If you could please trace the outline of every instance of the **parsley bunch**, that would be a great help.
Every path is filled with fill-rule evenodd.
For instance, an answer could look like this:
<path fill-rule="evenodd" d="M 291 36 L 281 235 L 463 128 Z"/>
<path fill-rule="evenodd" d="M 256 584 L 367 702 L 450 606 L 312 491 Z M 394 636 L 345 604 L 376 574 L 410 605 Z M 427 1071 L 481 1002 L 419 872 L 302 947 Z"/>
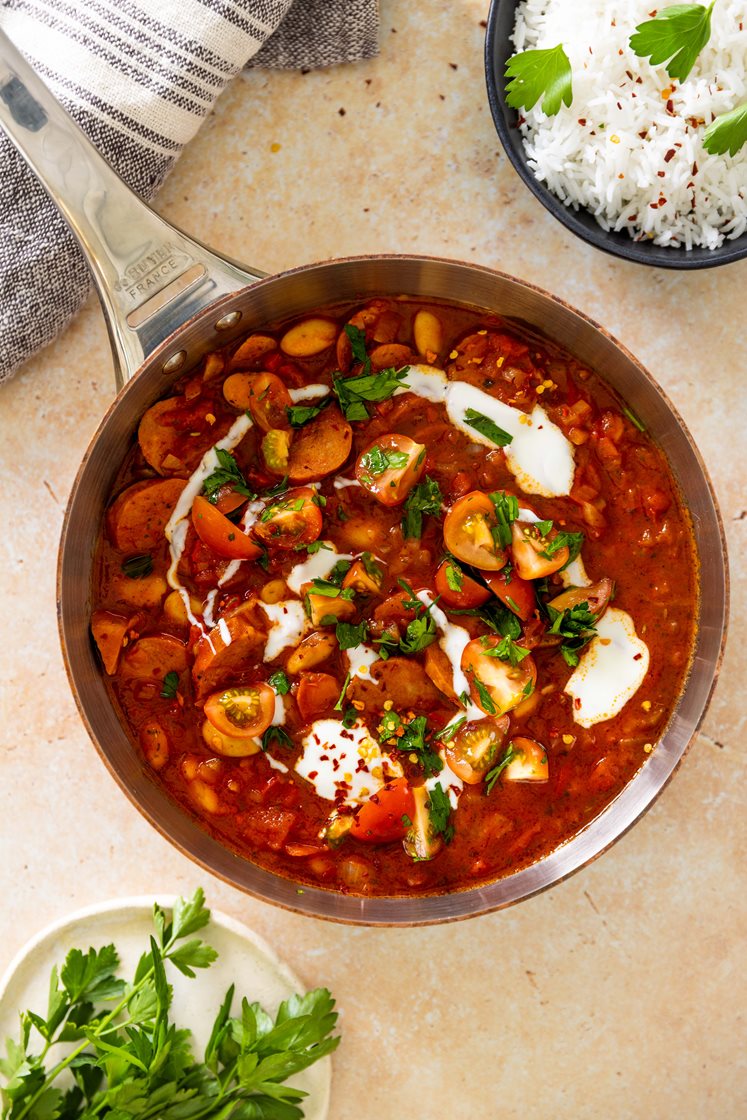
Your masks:
<path fill-rule="evenodd" d="M 288 1078 L 335 1050 L 340 1040 L 332 1035 L 337 1019 L 331 994 L 324 988 L 291 997 L 280 1005 L 274 1021 L 259 1004 L 242 999 L 239 1017 L 231 1016 L 235 986 L 231 985 L 219 1009 L 202 1062 L 192 1054 L 190 1030 L 180 1029 L 169 1019 L 172 991 L 165 974 L 166 961 L 190 979 L 214 962 L 218 953 L 196 935 L 211 919 L 200 888 L 189 900 L 178 899 L 171 914 L 154 905 L 154 933 L 129 983 L 118 977 L 119 957 L 113 944 L 84 952 L 74 947 L 60 969 L 52 968 L 46 1015 L 22 1011 L 20 1040 L 7 1040 L 7 1057 L 0 1064 L 6 1083 L 2 1091 L 3 1117 L 14 1120 L 91 1120 L 103 1116 L 126 1120 L 294 1120 L 304 1116 L 298 1105 L 306 1094 L 284 1084 Z M 59 1043 L 73 1046 L 52 1065 L 48 1055 Z M 63 1073 L 73 1080 L 64 1091 L 55 1084 Z M 42 1040 L 32 1048 L 32 1037 Z"/>

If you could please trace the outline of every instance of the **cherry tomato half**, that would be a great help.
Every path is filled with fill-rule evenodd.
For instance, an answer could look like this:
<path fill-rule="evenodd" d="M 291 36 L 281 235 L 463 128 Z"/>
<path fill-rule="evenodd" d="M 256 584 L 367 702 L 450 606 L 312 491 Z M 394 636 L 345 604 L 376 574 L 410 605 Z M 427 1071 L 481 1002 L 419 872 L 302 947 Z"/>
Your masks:
<path fill-rule="evenodd" d="M 277 548 L 293 549 L 300 544 L 307 544 L 317 539 L 321 532 L 323 523 L 321 510 L 314 501 L 315 491 L 310 487 L 292 489 L 268 503 L 260 518 L 253 527 L 254 534 L 268 544 Z"/>
<path fill-rule="evenodd" d="M 252 738 L 262 735 L 272 723 L 275 709 L 275 692 L 267 683 L 259 683 L 254 685 L 228 689 L 213 693 L 207 699 L 204 706 L 204 712 L 207 719 L 221 734 L 235 738 Z"/>
<path fill-rule="evenodd" d="M 561 569 L 569 559 L 569 549 L 565 545 L 549 556 L 545 555 L 549 543 L 558 535 L 554 530 L 544 537 L 534 523 L 518 520 L 511 525 L 512 537 L 511 550 L 514 564 L 518 573 L 523 579 L 530 580 L 543 578 Z"/>
<path fill-rule="evenodd" d="M 358 482 L 383 505 L 394 506 L 401 504 L 422 476 L 425 464 L 426 448 L 408 437 L 397 434 L 387 434 L 380 437 L 358 457 L 355 472 Z"/>
<path fill-rule="evenodd" d="M 509 729 L 509 717 L 505 715 L 498 719 L 492 717 L 476 720 L 470 720 L 457 731 L 453 738 L 446 742 L 444 750 L 450 769 L 468 784 L 476 784 L 483 780 L 488 771 L 495 765 Z"/>
<path fill-rule="evenodd" d="M 204 497 L 198 495 L 193 502 L 191 515 L 194 528 L 201 541 L 217 555 L 226 559 L 254 559 L 262 554 L 262 549 L 245 533 L 233 523 Z"/>
<path fill-rule="evenodd" d="M 498 570 L 505 565 L 506 554 L 494 539 L 492 531 L 497 525 L 494 505 L 488 495 L 481 491 L 473 491 L 457 501 L 447 514 L 444 523 L 444 537 L 447 548 L 457 559 L 481 569 Z"/>
<path fill-rule="evenodd" d="M 359 840 L 374 843 L 386 843 L 404 838 L 415 813 L 415 802 L 411 787 L 405 778 L 400 778 L 380 790 L 360 807 L 349 833 Z"/>
<path fill-rule="evenodd" d="M 435 574 L 435 587 L 443 603 L 458 609 L 473 609 L 486 603 L 491 597 L 491 592 L 484 586 L 469 576 L 453 561 L 447 558 L 439 566 Z"/>
<path fill-rule="evenodd" d="M 494 595 L 498 598 L 523 621 L 527 621 L 533 614 L 536 606 L 536 597 L 533 582 L 521 578 L 514 569 L 510 569 L 507 576 L 506 569 L 496 572 L 482 572 L 483 578 Z"/>
<path fill-rule="evenodd" d="M 518 706 L 533 690 L 537 675 L 535 662 L 530 654 L 526 654 L 515 665 L 494 655 L 493 651 L 500 646 L 502 639 L 495 637 L 484 637 L 471 640 L 465 647 L 462 655 L 461 666 L 469 681 L 472 699 L 488 715 L 499 716 Z"/>
<path fill-rule="evenodd" d="M 276 374 L 264 372 L 252 376 L 249 380 L 249 410 L 256 424 L 266 433 L 274 429 L 286 429 L 290 427 L 286 409 L 291 406 L 292 400 L 284 383 Z"/>

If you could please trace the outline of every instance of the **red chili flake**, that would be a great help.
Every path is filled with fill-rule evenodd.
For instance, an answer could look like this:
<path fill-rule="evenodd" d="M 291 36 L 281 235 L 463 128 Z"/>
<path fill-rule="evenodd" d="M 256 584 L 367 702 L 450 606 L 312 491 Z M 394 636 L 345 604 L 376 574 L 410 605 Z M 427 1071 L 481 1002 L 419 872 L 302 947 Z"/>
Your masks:
<path fill-rule="evenodd" d="M 334 758 L 332 761 L 332 765 L 333 771 L 335 771 L 339 768 L 340 764 L 338 759 Z"/>
<path fill-rule="evenodd" d="M 581 699 L 577 697 L 574 700 L 574 705 L 577 710 L 581 707 Z"/>
<path fill-rule="evenodd" d="M 651 207 L 649 208 L 656 209 L 658 208 L 658 203 L 652 203 L 648 205 Z"/>
<path fill-rule="evenodd" d="M 309 780 L 311 780 L 315 779 L 318 775 L 318 771 L 314 770 L 315 771 L 310 771 L 308 775 Z"/>
<path fill-rule="evenodd" d="M 636 654 L 635 654 L 633 658 L 635 660 L 639 660 L 642 658 L 642 654 L 640 652 Z"/>
<path fill-rule="evenodd" d="M 646 139 L 648 134 L 647 129 L 646 131 L 642 131 L 638 133 L 639 137 L 642 139 Z"/>
<path fill-rule="evenodd" d="M 670 148 L 667 152 L 664 157 L 664 162 L 666 163 L 670 162 L 673 157 L 675 156 L 676 152 L 674 148 Z"/>
<path fill-rule="evenodd" d="M 666 103 L 666 110 L 670 115 L 674 115 L 674 108 L 672 99 L 668 99 Z"/>
<path fill-rule="evenodd" d="M 579 118 L 577 123 L 581 126 L 585 126 L 587 122 L 586 118 Z"/>
<path fill-rule="evenodd" d="M 325 754 L 323 754 L 318 757 L 320 757 L 320 761 L 328 761 L 329 759 L 329 755 Z"/>
<path fill-rule="evenodd" d="M 660 171 L 657 173 L 658 177 L 664 178 L 666 173 L 664 172 L 666 171 Z"/>
<path fill-rule="evenodd" d="M 691 174 L 694 176 L 697 175 L 698 171 L 698 167 L 697 162 L 694 162 L 693 165 Z"/>

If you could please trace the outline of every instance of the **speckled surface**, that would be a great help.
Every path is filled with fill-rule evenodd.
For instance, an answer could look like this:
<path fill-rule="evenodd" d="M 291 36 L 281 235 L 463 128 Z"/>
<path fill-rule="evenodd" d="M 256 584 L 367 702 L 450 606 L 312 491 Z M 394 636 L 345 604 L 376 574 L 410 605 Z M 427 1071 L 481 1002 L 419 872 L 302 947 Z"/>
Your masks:
<path fill-rule="evenodd" d="M 563 884 L 513 910 L 447 928 L 375 931 L 337 927 L 286 914 L 242 896 L 194 868 L 149 827 L 119 791 L 91 748 L 68 689 L 57 641 L 54 601 L 55 553 L 65 500 L 82 452 L 113 391 L 105 328 L 94 300 L 56 346 L 32 361 L 0 395 L 0 499 L 5 530 L 0 541 L 0 589 L 4 610 L 0 697 L 2 893 L 0 965 L 40 926 L 72 909 L 112 896 L 189 890 L 202 881 L 212 902 L 262 933 L 309 984 L 329 984 L 343 1009 L 344 1043 L 336 1063 L 331 1120 L 522 1118 L 743 1118 L 747 1112 L 747 1059 L 744 1048 L 747 826 L 743 710 L 745 505 L 743 308 L 747 263 L 689 275 L 648 270 L 603 256 L 570 237 L 526 191 L 498 149 L 485 99 L 482 70 L 483 0 L 382 0 L 382 57 L 369 64 L 307 75 L 254 73 L 234 84 L 183 159 L 159 198 L 161 212 L 209 243 L 268 271 L 345 253 L 412 250 L 457 257 L 505 269 L 562 295 L 603 323 L 641 358 L 676 402 L 706 459 L 721 502 L 733 563 L 732 635 L 719 686 L 701 734 L 670 787 L 643 820 L 604 857 Z"/>

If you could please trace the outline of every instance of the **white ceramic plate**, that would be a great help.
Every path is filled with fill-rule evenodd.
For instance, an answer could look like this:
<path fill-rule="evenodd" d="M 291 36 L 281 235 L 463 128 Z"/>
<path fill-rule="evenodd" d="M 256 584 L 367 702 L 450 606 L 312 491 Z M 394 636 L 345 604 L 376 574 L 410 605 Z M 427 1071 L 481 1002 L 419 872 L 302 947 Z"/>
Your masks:
<path fill-rule="evenodd" d="M 111 942 L 117 947 L 121 961 L 120 976 L 130 977 L 153 929 L 152 908 L 156 900 L 167 910 L 173 906 L 174 896 L 124 898 L 83 909 L 45 928 L 20 950 L 0 982 L 0 1049 L 4 1056 L 6 1036 L 18 1037 L 18 1011 L 28 1009 L 46 1013 L 50 969 L 61 964 L 70 948 L 100 947 Z M 259 1003 L 273 1016 L 280 1002 L 291 994 L 303 990 L 303 985 L 258 935 L 229 917 L 213 910 L 209 925 L 199 933 L 220 954 L 214 964 L 191 981 L 167 964 L 168 977 L 174 988 L 172 1016 L 178 1025 L 192 1029 L 194 1054 L 201 1057 L 221 1001 L 231 983 L 237 986 L 232 1013 L 237 1014 L 242 996 Z M 325 1120 L 328 1113 L 331 1077 L 331 1060 L 328 1056 L 291 1080 L 291 1084 L 310 1093 L 301 1103 L 306 1120 Z"/>

